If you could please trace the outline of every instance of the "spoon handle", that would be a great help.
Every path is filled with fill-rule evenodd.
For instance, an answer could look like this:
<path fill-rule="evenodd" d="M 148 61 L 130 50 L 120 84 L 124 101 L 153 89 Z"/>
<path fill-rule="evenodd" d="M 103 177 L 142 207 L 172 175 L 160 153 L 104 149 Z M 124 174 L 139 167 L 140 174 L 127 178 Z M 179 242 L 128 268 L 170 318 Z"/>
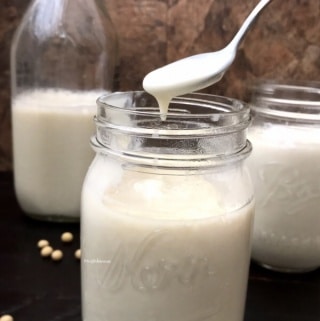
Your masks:
<path fill-rule="evenodd" d="M 272 0 L 261 0 L 252 11 L 243 23 L 242 25 L 230 43 L 229 43 L 228 47 L 232 47 L 235 51 L 237 49 L 244 37 L 247 32 L 250 28 L 253 22 L 258 16 L 260 13 Z"/>

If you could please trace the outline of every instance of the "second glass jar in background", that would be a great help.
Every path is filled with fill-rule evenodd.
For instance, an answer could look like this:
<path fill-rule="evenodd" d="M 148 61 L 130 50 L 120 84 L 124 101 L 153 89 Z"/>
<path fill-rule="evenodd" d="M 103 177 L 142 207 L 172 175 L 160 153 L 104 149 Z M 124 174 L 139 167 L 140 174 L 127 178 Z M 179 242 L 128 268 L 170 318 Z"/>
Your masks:
<path fill-rule="evenodd" d="M 248 136 L 253 145 L 253 152 L 250 158 L 249 162 L 256 191 L 256 212 L 254 228 L 252 256 L 255 261 L 270 269 L 287 272 L 303 272 L 315 269 L 320 266 L 320 104 L 320 84 L 261 82 L 254 90 L 251 104 L 253 119 Z"/>
<path fill-rule="evenodd" d="M 122 321 L 165 320 L 183 321 L 208 320 L 242 321 L 243 317 L 250 255 L 250 241 L 253 213 L 253 190 L 250 178 L 244 163 L 251 150 L 251 145 L 246 138 L 246 130 L 250 119 L 248 106 L 238 101 L 222 97 L 197 94 L 174 98 L 170 105 L 166 121 L 161 121 L 157 103 L 153 97 L 143 92 L 128 92 L 103 96 L 98 100 L 97 133 L 91 143 L 97 155 L 90 167 L 83 186 L 81 216 L 82 280 L 82 297 L 83 319 L 87 321 L 112 320 Z"/>
<path fill-rule="evenodd" d="M 80 197 L 83 180 L 88 167 L 94 155 L 89 145 L 89 140 L 94 131 L 93 117 L 96 111 L 95 101 L 103 92 L 109 92 L 113 89 L 114 73 L 117 56 L 117 42 L 114 28 L 102 4 L 96 5 L 95 0 L 33 0 L 13 38 L 11 57 L 12 96 L 13 162 L 15 190 L 20 206 L 31 217 L 43 220 L 61 221 L 80 220 Z"/>

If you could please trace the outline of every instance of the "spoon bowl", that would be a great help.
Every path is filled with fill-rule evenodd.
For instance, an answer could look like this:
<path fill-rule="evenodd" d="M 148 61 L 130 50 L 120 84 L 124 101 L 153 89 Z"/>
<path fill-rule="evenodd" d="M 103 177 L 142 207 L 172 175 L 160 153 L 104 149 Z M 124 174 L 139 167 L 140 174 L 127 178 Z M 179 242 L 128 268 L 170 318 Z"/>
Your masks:
<path fill-rule="evenodd" d="M 161 95 L 176 96 L 201 89 L 207 87 L 221 79 L 228 68 L 231 64 L 235 57 L 235 51 L 230 51 L 227 47 L 222 50 L 210 53 L 205 53 L 199 54 L 182 59 L 150 72 L 144 79 L 143 86 L 146 91 L 152 94 L 156 92 Z M 228 59 L 225 58 L 228 54 Z"/>

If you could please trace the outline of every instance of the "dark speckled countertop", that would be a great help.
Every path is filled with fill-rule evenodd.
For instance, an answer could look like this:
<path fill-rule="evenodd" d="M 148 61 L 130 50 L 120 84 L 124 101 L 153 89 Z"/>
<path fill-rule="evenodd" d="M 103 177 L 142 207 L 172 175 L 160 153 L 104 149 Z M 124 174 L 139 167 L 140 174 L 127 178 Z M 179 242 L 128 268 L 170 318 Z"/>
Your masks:
<path fill-rule="evenodd" d="M 1 173 L 0 179 L 0 314 L 9 313 L 18 321 L 81 321 L 80 268 L 80 264 L 73 256 L 74 251 L 79 247 L 79 224 L 46 223 L 35 221 L 27 218 L 18 207 L 13 190 L 12 175 L 8 173 Z M 320 270 L 304 274 L 285 274 L 272 272 L 251 264 L 245 315 L 244 321 L 320 321 Z M 54 247 L 60 247 L 64 253 L 63 261 L 57 263 L 41 258 L 37 246 L 38 239 L 47 238 Z M 62 232 L 71 231 L 75 237 L 73 243 L 64 246 L 59 239 Z"/>

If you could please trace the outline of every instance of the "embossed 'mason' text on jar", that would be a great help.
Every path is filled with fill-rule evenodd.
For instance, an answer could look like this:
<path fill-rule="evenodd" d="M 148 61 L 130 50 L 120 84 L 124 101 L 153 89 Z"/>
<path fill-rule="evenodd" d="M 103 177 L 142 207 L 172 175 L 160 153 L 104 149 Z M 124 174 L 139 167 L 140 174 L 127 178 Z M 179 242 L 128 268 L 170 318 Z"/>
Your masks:
<path fill-rule="evenodd" d="M 241 321 L 243 317 L 250 252 L 250 240 L 253 211 L 253 189 L 244 162 L 251 150 L 251 145 L 246 139 L 246 130 L 250 118 L 248 106 L 238 101 L 222 97 L 199 94 L 193 94 L 175 98 L 170 105 L 170 112 L 165 121 L 161 121 L 158 107 L 154 98 L 145 92 L 114 93 L 98 99 L 97 132 L 92 141 L 96 156 L 88 171 L 83 187 L 81 212 L 82 286 L 83 320 L 88 321 L 108 320 L 125 321 L 182 321 L 215 320 Z"/>
<path fill-rule="evenodd" d="M 256 189 L 257 206 L 253 238 L 253 258 L 266 267 L 277 270 L 288 272 L 302 272 L 315 269 L 320 266 L 320 121 L 320 85 L 315 83 L 309 84 L 286 84 L 267 82 L 257 86 L 254 92 L 252 101 L 253 119 L 252 125 L 249 131 L 249 137 L 254 147 L 250 162 L 250 166 Z"/>

